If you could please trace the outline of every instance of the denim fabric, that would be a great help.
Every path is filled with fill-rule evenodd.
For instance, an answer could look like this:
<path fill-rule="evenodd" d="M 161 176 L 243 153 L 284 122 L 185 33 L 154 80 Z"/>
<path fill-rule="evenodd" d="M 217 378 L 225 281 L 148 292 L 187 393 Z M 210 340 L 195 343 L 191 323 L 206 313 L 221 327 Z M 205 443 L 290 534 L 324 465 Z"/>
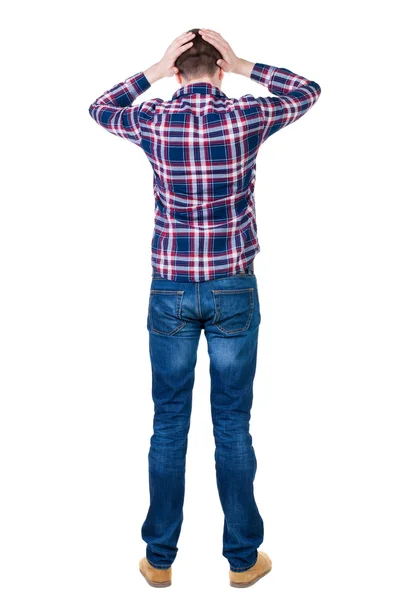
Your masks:
<path fill-rule="evenodd" d="M 202 328 L 205 333 L 210 361 L 211 393 L 211 411 L 215 444 L 216 483 L 224 516 L 222 554 L 228 561 L 232 571 L 240 572 L 251 568 L 257 560 L 257 549 L 263 541 L 264 525 L 255 501 L 253 484 L 257 467 L 257 463 L 249 427 L 253 395 L 253 381 L 256 369 L 258 334 L 261 317 L 256 276 L 251 267 L 235 275 L 201 282 L 178 282 L 165 279 L 153 272 L 149 297 L 147 323 L 152 374 L 152 396 L 154 404 L 154 421 L 148 457 L 149 475 L 150 506 L 141 530 L 142 537 L 146 544 L 146 556 L 150 564 L 159 569 L 166 569 L 172 565 L 178 551 L 177 544 L 183 520 L 186 458 L 198 345 Z"/>

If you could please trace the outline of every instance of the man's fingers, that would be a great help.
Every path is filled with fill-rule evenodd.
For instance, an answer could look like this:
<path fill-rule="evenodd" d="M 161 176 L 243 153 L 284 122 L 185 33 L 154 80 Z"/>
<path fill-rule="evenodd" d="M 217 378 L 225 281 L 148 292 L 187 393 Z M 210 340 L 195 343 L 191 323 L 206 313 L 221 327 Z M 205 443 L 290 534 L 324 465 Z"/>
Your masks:
<path fill-rule="evenodd" d="M 179 47 L 175 50 L 174 54 L 177 57 L 193 45 L 193 42 L 191 41 Z"/>
<path fill-rule="evenodd" d="M 211 37 L 219 39 L 222 42 L 226 42 L 226 41 L 219 33 L 212 30 L 204 29 L 206 30 L 200 30 L 203 34 L 203 31 L 205 35 L 209 35 Z"/>
<path fill-rule="evenodd" d="M 207 35 L 203 35 L 203 39 L 211 44 L 218 49 L 221 53 L 221 54 L 227 49 L 225 45 L 217 38 L 215 36 Z"/>
<path fill-rule="evenodd" d="M 192 32 L 185 32 L 176 38 L 173 43 L 177 43 L 187 38 L 190 38 L 194 36 L 195 34 Z"/>
<path fill-rule="evenodd" d="M 194 36 L 192 32 L 184 32 L 186 33 L 180 35 L 171 43 L 169 47 L 170 49 L 174 49 L 178 47 L 185 41 L 193 38 Z"/>
<path fill-rule="evenodd" d="M 219 34 L 205 32 L 202 36 L 205 40 L 210 42 L 211 43 L 220 50 L 224 48 L 228 51 L 229 45 Z"/>
<path fill-rule="evenodd" d="M 224 39 L 219 36 L 214 35 L 210 34 L 211 35 L 205 34 L 203 37 L 205 40 L 210 41 L 215 44 L 219 44 L 219 46 L 223 47 L 228 48 L 229 45 L 228 44 Z"/>
<path fill-rule="evenodd" d="M 205 29 L 203 28 L 199 30 L 201 31 L 199 32 L 208 32 L 213 33 L 217 35 L 221 35 L 219 34 L 213 30 L 209 29 Z"/>
<path fill-rule="evenodd" d="M 180 46 L 185 42 L 188 40 L 192 40 L 193 39 L 195 34 L 191 32 L 190 32 L 186 34 L 183 34 L 177 38 L 172 43 L 170 47 L 170 49 L 174 50 Z"/>

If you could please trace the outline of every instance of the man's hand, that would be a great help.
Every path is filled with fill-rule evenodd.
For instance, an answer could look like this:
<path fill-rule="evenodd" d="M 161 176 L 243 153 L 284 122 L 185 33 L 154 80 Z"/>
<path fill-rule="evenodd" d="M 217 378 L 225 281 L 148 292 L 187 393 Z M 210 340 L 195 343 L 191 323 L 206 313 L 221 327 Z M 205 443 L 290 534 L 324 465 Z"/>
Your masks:
<path fill-rule="evenodd" d="M 231 72 L 236 74 L 240 74 L 240 58 L 238 58 L 228 43 L 220 34 L 212 30 L 203 28 L 199 30 L 199 32 L 203 39 L 215 47 L 221 54 L 223 58 L 217 61 L 217 65 L 221 67 L 226 72 Z"/>
<path fill-rule="evenodd" d="M 159 61 L 158 66 L 160 77 L 171 77 L 179 71 L 175 64 L 176 59 L 184 52 L 190 48 L 193 44 L 192 40 L 196 35 L 192 32 L 185 32 L 176 38 L 167 49 L 162 59 Z"/>

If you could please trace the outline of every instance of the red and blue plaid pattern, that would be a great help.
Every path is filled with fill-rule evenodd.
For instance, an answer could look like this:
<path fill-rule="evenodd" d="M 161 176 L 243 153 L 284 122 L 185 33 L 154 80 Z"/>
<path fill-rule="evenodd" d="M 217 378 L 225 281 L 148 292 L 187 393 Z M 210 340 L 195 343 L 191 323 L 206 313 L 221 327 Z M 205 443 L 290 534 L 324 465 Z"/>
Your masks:
<path fill-rule="evenodd" d="M 260 145 L 276 132 L 299 119 L 315 104 L 321 93 L 320 85 L 286 69 L 255 62 L 250 77 L 264 86 L 276 97 L 257 97 L 247 94 L 237 99 L 228 97 L 222 90 L 208 82 L 195 82 L 179 88 L 168 101 L 154 98 L 135 105 L 130 104 L 151 85 L 142 71 L 111 88 L 90 105 L 89 112 L 95 121 L 110 132 L 140 146 L 146 154 L 152 167 L 155 203 L 154 228 L 151 244 L 151 263 L 158 274 L 170 280 L 196 282 L 234 275 L 251 263 L 260 249 L 257 236 L 255 197 L 256 159 Z"/>

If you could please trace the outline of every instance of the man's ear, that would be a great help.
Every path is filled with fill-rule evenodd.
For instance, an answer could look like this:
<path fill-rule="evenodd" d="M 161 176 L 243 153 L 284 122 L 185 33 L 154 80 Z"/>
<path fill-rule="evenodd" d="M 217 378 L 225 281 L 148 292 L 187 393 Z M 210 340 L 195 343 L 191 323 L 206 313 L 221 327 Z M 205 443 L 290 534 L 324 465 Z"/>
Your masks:
<path fill-rule="evenodd" d="M 219 78 L 222 82 L 222 80 L 225 74 L 223 69 L 221 68 L 223 67 L 219 67 Z"/>
<path fill-rule="evenodd" d="M 179 71 L 175 74 L 175 75 L 177 83 L 182 85 L 182 77 Z"/>

